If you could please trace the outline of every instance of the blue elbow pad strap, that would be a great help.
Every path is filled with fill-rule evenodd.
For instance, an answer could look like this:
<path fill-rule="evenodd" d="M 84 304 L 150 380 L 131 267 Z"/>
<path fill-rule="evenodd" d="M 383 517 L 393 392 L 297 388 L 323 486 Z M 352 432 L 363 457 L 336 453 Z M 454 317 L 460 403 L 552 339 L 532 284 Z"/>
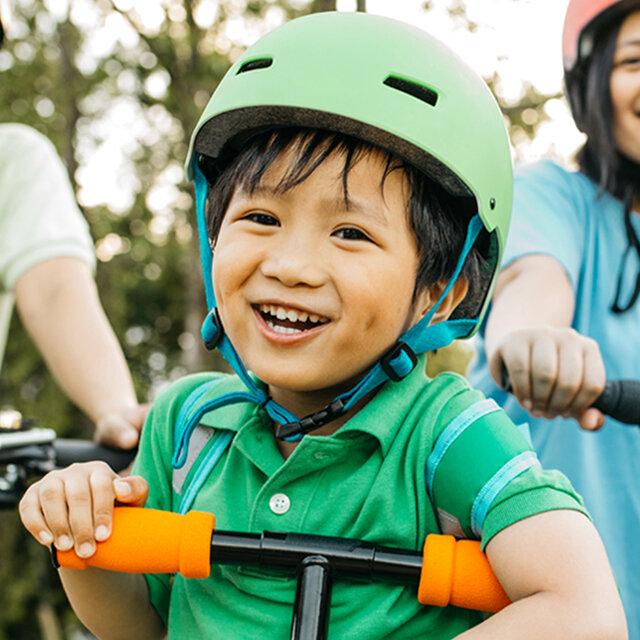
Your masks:
<path fill-rule="evenodd" d="M 471 526 L 474 533 L 479 539 L 482 535 L 482 531 L 487 514 L 498 494 L 515 478 L 530 468 L 540 464 L 534 451 L 525 451 L 507 462 L 500 468 L 484 486 L 475 498 L 471 511 Z"/>

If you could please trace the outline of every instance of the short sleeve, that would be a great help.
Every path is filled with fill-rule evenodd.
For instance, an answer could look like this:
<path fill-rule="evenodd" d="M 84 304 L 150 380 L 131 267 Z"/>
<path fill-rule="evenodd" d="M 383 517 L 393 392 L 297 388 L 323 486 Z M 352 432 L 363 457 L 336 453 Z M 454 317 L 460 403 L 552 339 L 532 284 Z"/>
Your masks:
<path fill-rule="evenodd" d="M 173 452 L 173 429 L 178 414 L 185 400 L 191 391 L 205 380 L 210 378 L 210 374 L 199 374 L 186 377 L 177 382 L 161 393 L 153 405 L 148 415 L 143 429 L 137 457 L 135 461 L 132 473 L 144 477 L 149 485 L 149 495 L 145 507 L 167 511 L 173 511 L 173 497 L 172 481 L 173 469 L 171 463 Z M 167 626 L 172 580 L 172 576 L 165 574 L 144 574 L 148 586 L 150 602 Z"/>
<path fill-rule="evenodd" d="M 23 125 L 5 124 L 0 126 L 0 290 L 11 290 L 21 275 L 40 262 L 59 257 L 72 257 L 85 261 L 93 271 L 95 264 L 93 244 L 87 224 L 79 210 L 64 166 L 50 141 L 36 131 Z"/>
<path fill-rule="evenodd" d="M 450 399 L 444 407 L 438 420 L 437 431 L 438 435 L 428 459 L 426 472 L 427 486 L 443 532 L 463 537 L 481 539 L 483 549 L 492 537 L 511 524 L 536 514 L 557 509 L 575 510 L 586 513 L 582 500 L 565 477 L 557 471 L 545 471 L 541 467 L 527 437 L 493 400 L 484 398 L 479 392 L 465 388 Z"/>
<path fill-rule="evenodd" d="M 504 267 L 519 258 L 533 254 L 546 254 L 558 260 L 565 270 L 573 287 L 577 283 L 584 249 L 586 224 L 584 210 L 578 181 L 572 180 L 572 175 L 561 167 L 549 161 L 545 161 L 519 170 L 516 175 L 512 219 L 503 260 Z"/>

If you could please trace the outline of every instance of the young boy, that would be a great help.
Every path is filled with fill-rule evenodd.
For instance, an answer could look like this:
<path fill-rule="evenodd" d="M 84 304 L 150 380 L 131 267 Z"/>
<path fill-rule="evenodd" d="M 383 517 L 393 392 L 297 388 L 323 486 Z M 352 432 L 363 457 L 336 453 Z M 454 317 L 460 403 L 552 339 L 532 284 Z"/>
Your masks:
<path fill-rule="evenodd" d="M 606 557 L 579 498 L 563 476 L 541 470 L 525 439 L 500 410 L 452 373 L 426 379 L 422 354 L 473 333 L 485 306 L 504 242 L 511 201 L 510 155 L 501 115 L 484 84 L 440 44 L 419 31 L 387 19 L 357 14 L 321 14 L 288 23 L 256 44 L 232 67 L 209 104 L 195 132 L 189 168 L 194 176 L 209 313 L 202 330 L 206 344 L 220 348 L 239 375 L 202 374 L 179 381 L 157 400 L 146 425 L 134 476 L 121 480 L 101 463 L 82 464 L 48 476 L 30 488 L 20 505 L 24 524 L 40 542 L 89 556 L 110 533 L 113 501 L 184 512 L 192 508 L 215 513 L 219 528 L 250 531 L 281 530 L 370 539 L 388 546 L 420 548 L 427 533 L 440 531 L 481 539 L 496 574 L 514 603 L 489 619 L 455 608 L 420 607 L 412 590 L 398 585 L 337 582 L 334 588 L 329 632 L 331 638 L 625 638 L 625 622 Z M 81 620 L 101 638 L 160 638 L 167 630 L 172 638 L 288 638 L 295 584 L 292 579 L 249 567 L 215 567 L 209 580 L 113 574 L 102 570 L 60 571 L 68 595 Z"/>

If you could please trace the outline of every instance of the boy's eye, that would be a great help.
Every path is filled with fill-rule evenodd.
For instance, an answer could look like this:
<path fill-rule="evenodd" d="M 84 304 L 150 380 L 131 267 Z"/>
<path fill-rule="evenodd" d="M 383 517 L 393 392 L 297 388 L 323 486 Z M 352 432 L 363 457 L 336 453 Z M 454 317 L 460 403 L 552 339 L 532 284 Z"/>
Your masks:
<path fill-rule="evenodd" d="M 271 226 L 279 226 L 279 221 L 275 217 L 269 214 L 261 212 L 253 212 L 243 217 L 243 219 L 262 225 Z"/>
<path fill-rule="evenodd" d="M 345 240 L 371 240 L 365 233 L 360 230 L 355 228 L 348 227 L 336 230 L 333 234 L 335 236 Z"/>

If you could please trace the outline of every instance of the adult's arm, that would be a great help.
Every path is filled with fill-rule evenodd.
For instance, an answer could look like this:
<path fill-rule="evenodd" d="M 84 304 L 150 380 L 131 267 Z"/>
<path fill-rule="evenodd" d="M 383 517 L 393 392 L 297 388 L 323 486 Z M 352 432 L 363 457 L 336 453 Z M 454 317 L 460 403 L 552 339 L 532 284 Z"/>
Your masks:
<path fill-rule="evenodd" d="M 562 415 L 575 417 L 584 429 L 595 429 L 601 427 L 605 417 L 598 411 L 589 407 L 602 391 L 605 383 L 605 373 L 601 355 L 596 342 L 571 328 L 575 305 L 575 294 L 565 270 L 558 260 L 548 255 L 534 254 L 524 256 L 511 263 L 499 277 L 485 333 L 485 343 L 491 375 L 498 385 L 502 385 L 503 368 L 508 375 L 514 394 L 521 404 L 535 415 L 550 417 Z"/>
<path fill-rule="evenodd" d="M 49 369 L 68 397 L 83 410 L 96 425 L 96 436 L 102 441 L 126 447 L 135 445 L 144 417 L 145 410 L 138 406 L 130 373 L 119 344 L 101 306 L 89 266 L 80 259 L 59 257 L 36 264 L 20 277 L 15 286 L 16 304 L 21 320 L 44 358 Z"/>

